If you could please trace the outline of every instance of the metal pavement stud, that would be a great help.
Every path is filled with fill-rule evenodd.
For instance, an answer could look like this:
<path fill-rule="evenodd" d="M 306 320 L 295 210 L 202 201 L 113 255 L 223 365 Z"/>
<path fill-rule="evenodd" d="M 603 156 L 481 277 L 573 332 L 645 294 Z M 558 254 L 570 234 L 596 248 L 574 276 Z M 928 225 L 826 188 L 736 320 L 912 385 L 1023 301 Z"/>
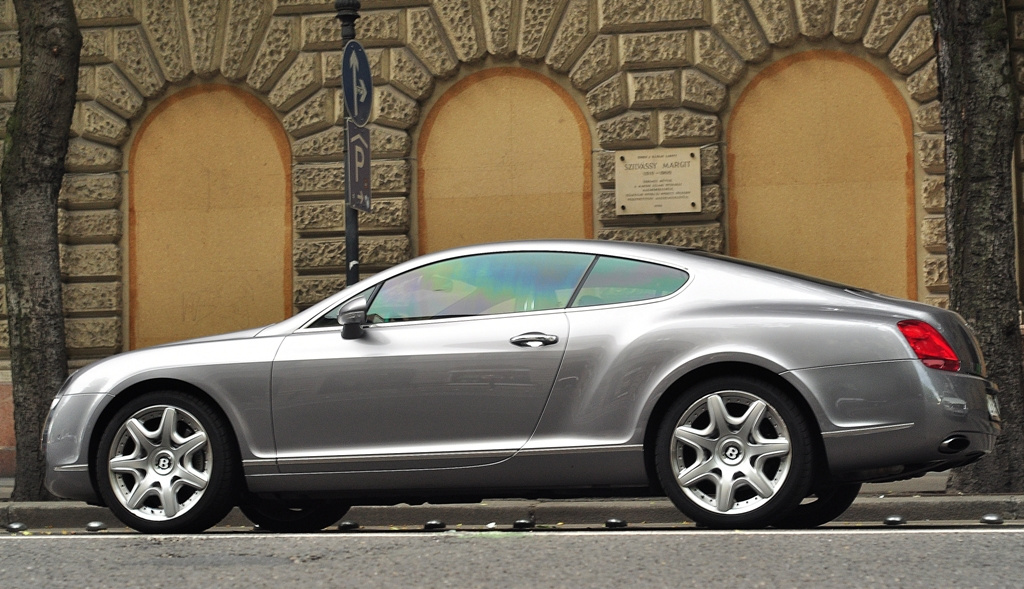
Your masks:
<path fill-rule="evenodd" d="M 107 525 L 101 521 L 91 521 L 85 527 L 86 532 L 97 532 L 102 531 L 107 529 Z"/>
<path fill-rule="evenodd" d="M 424 530 L 442 530 L 446 528 L 446 524 L 442 521 L 434 519 L 436 520 L 430 520 L 424 524 Z"/>
<path fill-rule="evenodd" d="M 611 529 L 618 529 L 625 528 L 629 525 L 626 521 L 616 518 L 612 518 L 605 521 L 605 527 Z"/>
<path fill-rule="evenodd" d="M 1003 518 L 998 514 L 990 513 L 983 515 L 980 519 L 980 523 L 984 524 L 995 525 L 999 525 L 1004 523 Z"/>
<path fill-rule="evenodd" d="M 346 520 L 339 523 L 337 527 L 338 531 L 349 531 L 358 529 L 361 527 L 357 522 Z"/>
<path fill-rule="evenodd" d="M 897 526 L 902 525 L 906 523 L 906 518 L 901 515 L 890 515 L 884 519 L 883 523 L 888 526 Z"/>
<path fill-rule="evenodd" d="M 27 530 L 27 525 L 21 522 L 12 522 L 6 525 L 6 530 L 11 533 L 16 533 L 21 532 Z"/>
<path fill-rule="evenodd" d="M 535 526 L 535 522 L 531 519 L 519 519 L 514 521 L 513 526 L 513 530 L 524 530 L 533 529 Z"/>

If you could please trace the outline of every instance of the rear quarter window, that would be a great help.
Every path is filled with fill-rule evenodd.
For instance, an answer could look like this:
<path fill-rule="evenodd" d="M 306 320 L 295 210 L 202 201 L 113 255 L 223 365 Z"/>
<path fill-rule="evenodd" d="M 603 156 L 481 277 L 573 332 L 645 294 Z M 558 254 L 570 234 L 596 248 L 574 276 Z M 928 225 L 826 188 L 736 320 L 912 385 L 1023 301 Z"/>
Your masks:
<path fill-rule="evenodd" d="M 597 260 L 584 282 L 571 307 L 575 308 L 647 300 L 661 297 L 675 292 L 685 284 L 689 277 L 686 272 L 678 269 L 651 263 L 610 257 L 602 257 Z"/>

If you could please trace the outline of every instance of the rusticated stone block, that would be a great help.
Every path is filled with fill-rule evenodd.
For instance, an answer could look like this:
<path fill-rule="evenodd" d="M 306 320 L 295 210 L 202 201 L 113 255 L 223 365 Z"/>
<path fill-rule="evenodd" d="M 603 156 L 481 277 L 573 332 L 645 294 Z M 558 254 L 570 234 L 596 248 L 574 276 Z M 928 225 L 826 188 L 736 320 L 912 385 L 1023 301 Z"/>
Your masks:
<path fill-rule="evenodd" d="M 483 56 L 485 50 L 481 38 L 482 21 L 479 12 L 479 3 L 475 0 L 434 0 L 432 4 L 458 59 L 464 62 L 472 62 Z"/>
<path fill-rule="evenodd" d="M 344 128 L 340 126 L 334 126 L 324 131 L 295 141 L 293 145 L 293 156 L 296 161 L 331 161 L 342 157 L 345 149 L 345 135 Z"/>
<path fill-rule="evenodd" d="M 599 143 L 603 149 L 623 149 L 653 147 L 657 145 L 657 139 L 654 113 L 648 112 L 628 112 L 617 117 L 599 122 L 597 126 Z"/>
<path fill-rule="evenodd" d="M 630 109 L 661 108 L 675 108 L 681 106 L 681 89 L 679 73 L 676 69 L 656 72 L 628 73 L 628 80 L 630 91 Z"/>
<path fill-rule="evenodd" d="M 390 78 L 393 85 L 408 95 L 418 100 L 423 100 L 430 96 L 434 87 L 434 79 L 429 70 L 406 48 L 390 49 L 391 74 Z"/>
<path fill-rule="evenodd" d="M 446 78 L 454 75 L 458 67 L 458 63 L 452 51 L 445 41 L 440 26 L 430 8 L 418 8 L 408 10 L 409 30 L 409 38 L 408 45 L 435 77 Z"/>
<path fill-rule="evenodd" d="M 922 220 L 921 227 L 921 241 L 927 251 L 934 253 L 945 253 L 947 245 L 946 240 L 946 222 L 944 217 L 930 217 Z"/>
<path fill-rule="evenodd" d="M 799 35 L 792 7 L 789 0 L 748 0 L 748 1 L 767 40 L 770 44 L 778 46 L 788 46 L 794 43 Z"/>
<path fill-rule="evenodd" d="M 728 97 L 728 92 L 725 85 L 711 77 L 695 69 L 690 68 L 682 70 L 681 76 L 681 92 L 682 106 L 709 112 L 719 112 L 725 107 Z"/>
<path fill-rule="evenodd" d="M 75 110 L 71 129 L 78 136 L 94 141 L 116 146 L 123 144 L 129 133 L 129 127 L 127 121 L 94 101 L 88 102 L 77 102 Z"/>
<path fill-rule="evenodd" d="M 345 174 L 344 163 L 328 163 L 330 164 L 294 165 L 292 171 L 292 186 L 294 194 L 299 198 L 322 195 L 334 196 L 343 194 Z"/>
<path fill-rule="evenodd" d="M 345 288 L 345 276 L 318 276 L 316 277 L 302 277 L 296 280 L 293 295 L 293 302 L 295 306 L 302 308 L 310 306 L 323 300 Z"/>
<path fill-rule="evenodd" d="M 113 244 L 106 244 L 102 245 L 61 245 L 61 272 L 64 279 L 119 279 L 122 274 L 121 252 L 118 246 Z"/>
<path fill-rule="evenodd" d="M 114 65 L 105 65 L 96 68 L 96 101 L 125 119 L 131 119 L 141 112 L 144 106 L 144 99 L 135 88 L 120 72 Z"/>
<path fill-rule="evenodd" d="M 932 28 L 932 22 L 930 16 L 921 16 L 914 20 L 900 40 L 889 53 L 889 59 L 895 69 L 901 73 L 907 74 L 913 71 L 926 61 L 935 55 L 934 42 L 934 34 Z"/>
<path fill-rule="evenodd" d="M 521 0 L 522 4 L 521 19 L 519 25 L 519 36 L 518 53 L 521 58 L 528 60 L 539 60 L 546 54 L 558 21 L 566 5 L 567 0 Z"/>
<path fill-rule="evenodd" d="M 694 63 L 697 68 L 714 77 L 727 85 L 735 83 L 742 75 L 746 66 L 742 59 L 713 31 L 707 29 L 694 31 Z"/>
<path fill-rule="evenodd" d="M 411 139 L 408 132 L 375 125 L 369 125 L 371 141 L 371 152 L 373 158 L 402 158 L 409 155 L 411 147 Z"/>
<path fill-rule="evenodd" d="M 927 134 L 917 137 L 918 160 L 926 172 L 932 174 L 943 174 L 945 170 L 945 151 L 944 136 L 940 134 Z"/>
<path fill-rule="evenodd" d="M 377 160 L 371 162 L 371 192 L 375 195 L 405 195 L 409 193 L 411 184 L 411 174 L 409 162 L 402 160 Z"/>
<path fill-rule="evenodd" d="M 345 271 L 345 239 L 305 239 L 297 241 L 293 250 L 293 266 L 299 273 L 311 271 L 321 272 L 326 271 Z M 363 268 L 387 268 L 408 259 L 410 252 L 410 243 L 408 237 L 404 236 L 371 236 L 360 240 L 360 261 Z"/>
<path fill-rule="evenodd" d="M 142 10 L 142 21 L 149 38 L 150 43 L 166 79 L 171 82 L 179 82 L 190 74 L 192 70 L 183 23 L 184 17 L 181 11 L 182 5 L 178 0 L 145 0 L 140 3 Z"/>
<path fill-rule="evenodd" d="M 878 4 L 863 39 L 863 45 L 869 51 L 880 55 L 888 52 L 895 44 L 909 24 L 918 16 L 928 13 L 928 0 L 878 0 Z"/>
<path fill-rule="evenodd" d="M 80 67 L 79 70 L 77 91 L 76 92 L 76 100 L 83 101 L 94 100 L 97 95 L 96 71 L 94 67 Z M 1 83 L 0 87 L 4 87 Z M 4 98 L 6 101 L 6 94 Z"/>
<path fill-rule="evenodd" d="M 266 34 L 246 79 L 247 85 L 260 92 L 267 92 L 280 78 L 286 69 L 299 53 L 299 21 L 294 18 L 275 18 L 271 20 Z"/>
<path fill-rule="evenodd" d="M 122 186 L 120 174 L 65 174 L 63 180 L 59 201 L 60 206 L 69 210 L 102 209 L 119 207 L 122 199 Z"/>
<path fill-rule="evenodd" d="M 621 68 L 626 69 L 654 69 L 674 67 L 683 67 L 692 64 L 691 56 L 692 51 L 689 31 L 675 31 L 664 33 L 652 33 L 628 35 L 621 35 L 620 40 Z"/>
<path fill-rule="evenodd" d="M 70 140 L 65 163 L 68 172 L 105 172 L 117 170 L 121 167 L 122 159 L 122 154 L 120 150 L 114 147 L 99 144 L 80 138 Z"/>
<path fill-rule="evenodd" d="M 836 0 L 837 4 L 833 29 L 834 36 L 840 41 L 851 43 L 861 39 L 867 27 L 877 0 Z"/>
<path fill-rule="evenodd" d="M 91 26 L 137 24 L 138 20 L 136 1 L 131 0 L 75 0 L 74 4 L 79 25 L 85 27 Z"/>
<path fill-rule="evenodd" d="M 1010 11 L 1008 19 L 1010 28 L 1011 46 L 1015 48 L 1024 48 L 1024 11 L 1017 10 L 1015 11 Z"/>
<path fill-rule="evenodd" d="M 919 107 L 915 116 L 915 120 L 917 124 L 923 131 L 934 132 L 940 132 L 944 129 L 941 119 L 941 103 L 938 101 L 932 101 Z"/>
<path fill-rule="evenodd" d="M 81 31 L 83 42 L 80 57 L 80 64 L 99 64 L 108 63 L 113 60 L 114 53 L 113 33 L 113 29 L 107 28 L 101 28 L 99 29 L 86 29 Z"/>
<path fill-rule="evenodd" d="M 335 108 L 337 101 L 336 96 L 337 90 L 323 89 L 315 94 L 305 102 L 294 109 L 283 118 L 282 123 L 286 130 L 295 138 L 303 137 L 331 127 L 337 119 Z"/>
<path fill-rule="evenodd" d="M 366 47 L 387 47 L 402 46 L 406 41 L 406 26 L 402 11 L 396 10 L 379 10 L 361 13 L 361 17 L 356 22 L 356 38 Z M 335 22 L 338 33 L 340 40 L 340 26 Z"/>
<path fill-rule="evenodd" d="M 514 50 L 511 34 L 513 23 L 515 19 L 513 14 L 514 0 L 482 0 L 482 9 L 484 37 L 488 52 L 499 57 L 509 57 Z"/>
<path fill-rule="evenodd" d="M 949 291 L 949 285 L 948 262 L 946 256 L 928 256 L 924 262 L 924 266 L 925 284 L 929 291 L 936 293 L 945 293 Z"/>
<path fill-rule="evenodd" d="M 926 296 L 923 300 L 924 303 L 944 309 L 949 309 L 949 296 Z"/>
<path fill-rule="evenodd" d="M 333 52 L 321 52 L 323 68 L 321 76 L 323 86 L 328 87 L 342 87 L 342 82 L 341 77 L 343 54 L 342 50 Z M 377 85 L 377 80 L 374 78 L 374 84 Z M 368 58 L 370 54 L 368 50 L 367 54 Z"/>
<path fill-rule="evenodd" d="M 670 111 L 660 112 L 661 146 L 696 146 L 716 141 L 720 135 L 721 121 L 716 115 L 699 112 L 684 108 Z"/>
<path fill-rule="evenodd" d="M 66 341 L 69 351 L 98 351 L 111 352 L 120 350 L 122 343 L 122 332 L 121 319 L 117 317 L 105 317 L 103 318 L 71 318 L 65 320 L 65 327 Z"/>
<path fill-rule="evenodd" d="M 295 60 L 268 95 L 269 102 L 281 112 L 286 112 L 311 95 L 321 86 L 319 55 L 314 53 L 302 53 Z"/>
<path fill-rule="evenodd" d="M 915 100 L 919 102 L 924 102 L 936 98 L 938 94 L 938 86 L 937 67 L 936 60 L 932 59 L 922 67 L 912 74 L 907 79 L 907 87 L 908 91 Z"/>
<path fill-rule="evenodd" d="M 116 243 L 121 239 L 123 220 L 121 212 L 115 209 L 97 211 L 67 211 L 59 210 L 58 221 L 58 235 L 64 243 L 78 244 Z"/>
<path fill-rule="evenodd" d="M 379 232 L 403 233 L 408 231 L 410 222 L 410 211 L 408 198 L 378 198 L 372 198 L 371 214 L 359 212 L 359 234 Z M 295 229 L 301 234 L 314 234 L 343 233 L 345 226 L 345 204 L 341 201 L 320 202 L 302 203 L 296 206 L 294 220 Z"/>
<path fill-rule="evenodd" d="M 390 83 L 390 50 L 383 48 L 372 48 L 366 51 L 367 56 L 367 60 L 370 66 L 372 81 L 375 86 L 382 85 Z"/>
<path fill-rule="evenodd" d="M 722 174 L 723 164 L 721 150 L 721 144 L 713 144 L 701 147 L 701 176 L 702 182 L 706 184 L 718 182 Z"/>
<path fill-rule="evenodd" d="M 921 190 L 921 196 L 923 208 L 930 213 L 943 213 L 945 210 L 945 197 L 944 176 L 925 176 L 922 181 Z"/>
<path fill-rule="evenodd" d="M 629 32 L 646 29 L 668 29 L 704 25 L 710 24 L 704 1 L 697 0 L 640 1 L 634 0 L 598 0 L 600 32 Z"/>
<path fill-rule="evenodd" d="M 710 215 L 717 219 L 723 212 L 724 195 L 721 186 L 717 184 L 702 185 L 701 191 L 702 205 L 702 214 Z"/>
<path fill-rule="evenodd" d="M 770 47 L 759 28 L 747 4 L 742 0 L 710 0 L 712 11 L 712 17 L 714 28 L 731 47 L 746 61 L 755 62 L 762 61 L 769 53 Z"/>
<path fill-rule="evenodd" d="M 586 94 L 586 100 L 591 113 L 596 120 L 603 120 L 627 111 L 628 91 L 624 73 L 618 73 Z"/>
<path fill-rule="evenodd" d="M 380 125 L 402 129 L 409 129 L 417 123 L 419 118 L 419 105 L 415 100 L 403 94 L 391 86 L 375 88 L 373 121 Z"/>
<path fill-rule="evenodd" d="M 184 0 L 185 18 L 185 25 L 191 59 L 194 71 L 201 77 L 210 77 L 216 74 L 220 64 L 219 57 L 216 52 L 218 36 L 224 34 L 220 27 L 210 26 L 210 23 L 220 22 L 220 15 L 223 4 L 220 0 Z"/>
<path fill-rule="evenodd" d="M 228 0 L 228 11 L 225 32 L 221 71 L 226 78 L 233 80 L 242 79 L 247 73 L 254 57 L 255 49 L 270 18 L 268 3 L 249 0 Z"/>
<path fill-rule="evenodd" d="M 0 104 L 0 137 L 6 138 L 7 134 L 7 125 L 9 120 L 13 113 L 14 107 L 14 103 L 7 103 L 3 104 Z M 2 160 L 0 160 L 0 165 L 2 165 Z M 75 133 L 72 129 L 72 135 Z"/>
<path fill-rule="evenodd" d="M 566 73 L 590 44 L 596 34 L 595 20 L 591 12 L 591 5 L 590 0 L 570 0 L 563 19 L 555 35 L 545 61 L 554 70 L 561 73 Z"/>
<path fill-rule="evenodd" d="M 166 85 L 166 81 L 152 55 L 140 27 L 115 29 L 114 40 L 116 58 L 115 62 L 143 97 L 152 98 L 160 94 Z"/>
<path fill-rule="evenodd" d="M 340 24 L 334 14 L 319 14 L 301 17 L 301 49 L 307 51 L 343 49 Z"/>
<path fill-rule="evenodd" d="M 122 309 L 122 284 L 118 282 L 103 282 L 99 283 L 67 283 L 62 286 L 63 301 L 65 313 L 70 316 L 77 316 L 98 314 L 119 313 Z"/>
<path fill-rule="evenodd" d="M 17 31 L 9 31 L 7 32 L 0 32 L 0 67 L 4 67 L 19 66 L 21 52 Z"/>
<path fill-rule="evenodd" d="M 615 153 L 610 151 L 601 151 L 594 154 L 595 162 L 598 173 L 598 181 L 601 187 L 610 188 L 615 186 Z"/>
<path fill-rule="evenodd" d="M 711 252 L 722 252 L 724 240 L 722 228 L 718 222 L 713 224 L 691 225 L 671 227 L 605 229 L 598 232 L 597 238 L 607 240 L 664 244 L 679 247 L 692 247 Z"/>
<path fill-rule="evenodd" d="M 0 102 L 14 102 L 16 98 L 17 86 L 17 80 L 19 76 L 17 67 L 16 68 L 0 69 Z M 79 94 L 83 94 L 83 86 L 86 91 L 94 86 L 94 83 L 90 85 L 89 77 L 94 81 L 94 75 L 90 75 L 93 69 L 85 67 L 79 69 Z"/>
<path fill-rule="evenodd" d="M 591 89 L 614 74 L 618 69 L 616 40 L 614 36 L 598 36 L 583 54 L 570 72 L 569 77 L 573 85 L 578 89 L 585 92 Z"/>
<path fill-rule="evenodd" d="M 801 34 L 813 40 L 820 40 L 825 38 L 832 32 L 833 16 L 835 12 L 835 0 L 794 0 L 797 25 Z"/>

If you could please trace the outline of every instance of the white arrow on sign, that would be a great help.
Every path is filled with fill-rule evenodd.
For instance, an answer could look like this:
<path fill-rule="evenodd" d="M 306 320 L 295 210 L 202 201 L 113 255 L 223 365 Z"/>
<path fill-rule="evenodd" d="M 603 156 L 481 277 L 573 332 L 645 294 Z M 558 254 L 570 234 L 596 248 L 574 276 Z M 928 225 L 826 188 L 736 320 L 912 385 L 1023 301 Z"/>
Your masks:
<path fill-rule="evenodd" d="M 361 102 L 365 101 L 368 92 L 366 87 L 362 80 L 359 77 L 359 61 L 354 52 L 350 56 L 349 61 L 350 69 L 352 73 L 353 84 L 356 94 L 357 102 Z"/>

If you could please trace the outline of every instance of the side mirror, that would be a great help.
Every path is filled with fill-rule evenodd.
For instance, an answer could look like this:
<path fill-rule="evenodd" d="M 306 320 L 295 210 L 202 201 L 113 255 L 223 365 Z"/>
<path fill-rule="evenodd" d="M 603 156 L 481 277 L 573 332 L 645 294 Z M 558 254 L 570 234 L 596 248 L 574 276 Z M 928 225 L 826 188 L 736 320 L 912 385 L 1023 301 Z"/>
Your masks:
<path fill-rule="evenodd" d="M 338 314 L 338 322 L 342 327 L 342 335 L 343 339 L 357 339 L 362 337 L 364 332 L 363 326 L 366 322 L 366 313 L 368 306 L 367 299 L 361 297 L 350 301 L 341 307 Z"/>

